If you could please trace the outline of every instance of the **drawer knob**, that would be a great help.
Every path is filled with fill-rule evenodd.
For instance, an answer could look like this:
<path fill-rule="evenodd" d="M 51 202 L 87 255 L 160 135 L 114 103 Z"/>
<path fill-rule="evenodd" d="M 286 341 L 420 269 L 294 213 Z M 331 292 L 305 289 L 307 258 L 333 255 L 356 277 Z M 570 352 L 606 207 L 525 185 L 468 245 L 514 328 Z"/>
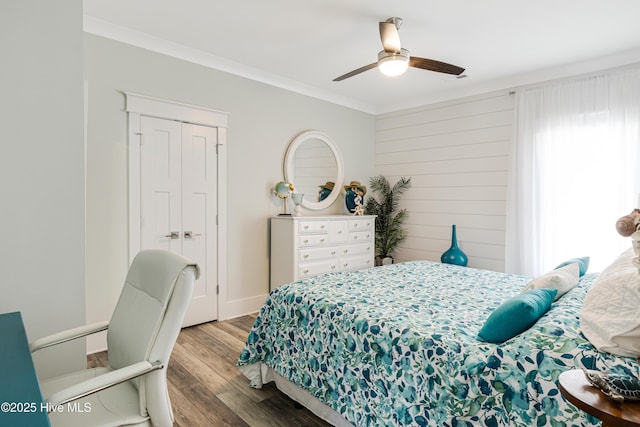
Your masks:
<path fill-rule="evenodd" d="M 307 269 L 305 269 L 304 272 L 306 274 L 310 271 Z"/>
<path fill-rule="evenodd" d="M 336 265 L 331 265 L 331 269 L 335 269 L 336 267 Z"/>
<path fill-rule="evenodd" d="M 323 238 L 319 240 L 321 241 L 320 242 L 322 243 L 326 240 Z"/>
<path fill-rule="evenodd" d="M 335 251 L 331 251 L 331 255 L 335 255 L 337 253 Z"/>
<path fill-rule="evenodd" d="M 309 254 L 305 254 L 304 253 L 303 258 L 305 258 L 305 259 L 309 257 Z"/>
<path fill-rule="evenodd" d="M 309 228 L 308 224 L 307 226 L 306 224 L 304 227 L 305 230 Z"/>
<path fill-rule="evenodd" d="M 358 227 L 358 225 L 356 222 L 354 225 L 354 228 Z"/>
<path fill-rule="evenodd" d="M 355 236 L 353 237 L 355 241 L 356 240 L 358 239 L 358 236 Z"/>
<path fill-rule="evenodd" d="M 344 249 L 343 252 L 343 253 L 347 254 L 345 253 L 348 253 L 348 249 Z"/>
<path fill-rule="evenodd" d="M 342 234 L 342 230 L 340 230 L 339 229 L 338 234 Z"/>
<path fill-rule="evenodd" d="M 305 244 L 309 242 L 308 238 L 307 240 L 306 238 L 304 241 Z"/>
<path fill-rule="evenodd" d="M 346 263 L 342 265 L 344 266 L 342 267 L 347 267 L 348 265 L 348 263 Z"/>
<path fill-rule="evenodd" d="M 325 227 L 325 225 L 321 225 L 320 228 L 320 229 L 324 229 Z"/>

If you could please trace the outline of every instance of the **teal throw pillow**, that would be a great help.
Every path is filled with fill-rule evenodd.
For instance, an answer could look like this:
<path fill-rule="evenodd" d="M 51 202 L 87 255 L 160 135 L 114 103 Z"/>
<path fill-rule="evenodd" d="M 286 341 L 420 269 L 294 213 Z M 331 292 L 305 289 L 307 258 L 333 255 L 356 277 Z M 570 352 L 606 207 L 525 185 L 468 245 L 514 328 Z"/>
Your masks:
<path fill-rule="evenodd" d="M 514 296 L 503 303 L 492 312 L 478 333 L 478 338 L 482 341 L 494 343 L 500 343 L 509 339 L 525 331 L 535 324 L 538 319 L 548 311 L 557 293 L 557 289 L 543 288 L 531 290 Z"/>
<path fill-rule="evenodd" d="M 588 269 L 590 260 L 590 257 L 586 256 L 588 257 L 573 258 L 566 261 L 558 265 L 555 269 L 558 269 L 572 263 L 577 263 L 579 266 L 579 276 L 581 277 L 585 275 Z"/>

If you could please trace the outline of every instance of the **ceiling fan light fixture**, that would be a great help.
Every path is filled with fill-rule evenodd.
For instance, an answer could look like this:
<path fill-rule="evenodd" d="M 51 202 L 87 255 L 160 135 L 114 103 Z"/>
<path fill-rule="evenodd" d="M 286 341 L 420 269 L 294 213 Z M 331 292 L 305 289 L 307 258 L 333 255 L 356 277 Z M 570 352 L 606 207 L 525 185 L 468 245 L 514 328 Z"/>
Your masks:
<path fill-rule="evenodd" d="M 408 50 L 401 48 L 400 40 L 398 30 L 402 22 L 401 18 L 393 17 L 384 22 L 379 22 L 379 31 L 382 44 L 383 50 L 378 53 L 378 60 L 337 77 L 332 81 L 341 81 L 377 67 L 383 75 L 390 76 L 398 76 L 402 74 L 410 67 L 452 75 L 460 76 L 466 69 L 454 65 L 431 59 L 413 56 L 411 58 Z"/>
<path fill-rule="evenodd" d="M 409 65 L 409 51 L 405 49 L 401 49 L 401 53 L 382 51 L 378 54 L 378 67 L 381 73 L 387 76 L 393 77 L 401 75 L 406 71 Z"/>

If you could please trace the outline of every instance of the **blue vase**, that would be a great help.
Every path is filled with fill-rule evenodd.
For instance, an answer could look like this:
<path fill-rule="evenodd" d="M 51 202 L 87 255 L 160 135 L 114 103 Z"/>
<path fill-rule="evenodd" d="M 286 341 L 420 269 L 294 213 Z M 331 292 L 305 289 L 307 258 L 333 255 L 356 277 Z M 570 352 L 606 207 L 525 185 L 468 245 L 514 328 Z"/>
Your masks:
<path fill-rule="evenodd" d="M 466 266 L 468 261 L 468 257 L 463 251 L 459 249 L 457 243 L 456 226 L 455 223 L 452 227 L 452 238 L 451 247 L 441 255 L 441 262 L 444 263 L 453 264 L 461 266 Z"/>

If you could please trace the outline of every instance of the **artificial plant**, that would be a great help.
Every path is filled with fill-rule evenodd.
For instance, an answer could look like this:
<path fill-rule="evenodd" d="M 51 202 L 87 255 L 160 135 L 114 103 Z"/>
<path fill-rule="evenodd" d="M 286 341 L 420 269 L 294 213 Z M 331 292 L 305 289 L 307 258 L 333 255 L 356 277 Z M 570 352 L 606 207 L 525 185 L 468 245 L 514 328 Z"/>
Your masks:
<path fill-rule="evenodd" d="M 375 240 L 376 258 L 380 258 L 392 257 L 399 243 L 407 237 L 407 233 L 402 226 L 408 215 L 405 208 L 398 210 L 398 205 L 400 197 L 411 185 L 411 177 L 407 178 L 403 177 L 391 187 L 386 177 L 379 175 L 371 178 L 369 183 L 373 196 L 368 199 L 365 204 L 365 213 L 368 215 L 376 215 L 375 223 L 376 227 Z"/>

